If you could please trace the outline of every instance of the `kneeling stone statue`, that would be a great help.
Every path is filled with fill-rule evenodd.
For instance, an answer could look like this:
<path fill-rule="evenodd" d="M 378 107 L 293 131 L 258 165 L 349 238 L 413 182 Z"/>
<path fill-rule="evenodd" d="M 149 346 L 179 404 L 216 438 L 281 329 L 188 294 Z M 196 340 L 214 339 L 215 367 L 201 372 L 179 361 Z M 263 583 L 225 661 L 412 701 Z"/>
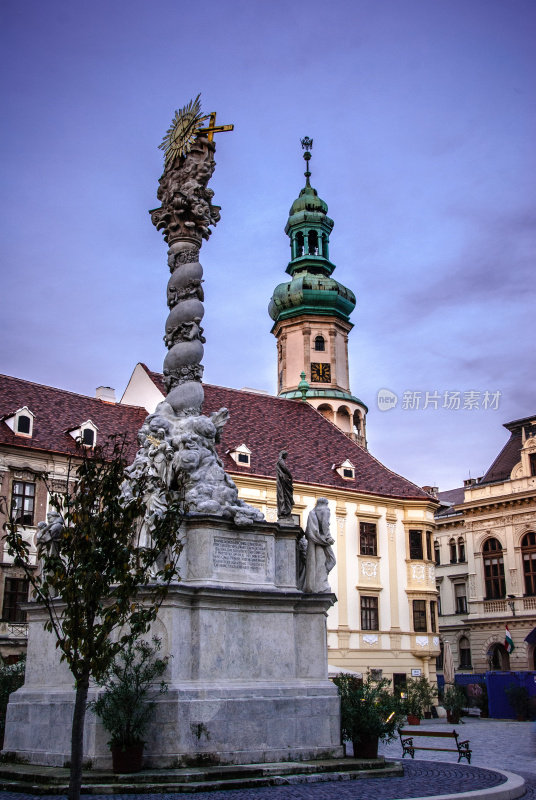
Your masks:
<path fill-rule="evenodd" d="M 309 513 L 305 533 L 307 544 L 303 590 L 308 593 L 327 593 L 332 591 L 328 581 L 328 575 L 335 565 L 336 561 L 332 546 L 335 542 L 330 533 L 330 512 L 327 499 L 320 497 L 317 501 L 314 509 Z"/>

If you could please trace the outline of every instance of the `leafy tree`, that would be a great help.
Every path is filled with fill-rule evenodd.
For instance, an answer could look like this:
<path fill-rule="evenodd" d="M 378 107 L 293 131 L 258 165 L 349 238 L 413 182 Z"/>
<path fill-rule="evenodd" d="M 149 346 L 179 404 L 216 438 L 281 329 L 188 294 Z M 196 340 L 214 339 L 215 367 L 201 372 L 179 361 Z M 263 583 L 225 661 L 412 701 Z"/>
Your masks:
<path fill-rule="evenodd" d="M 33 588 L 35 601 L 43 605 L 48 613 L 45 628 L 56 636 L 56 644 L 75 679 L 75 699 L 72 725 L 69 800 L 79 800 L 82 779 L 83 731 L 90 680 L 98 682 L 104 678 L 118 654 L 149 629 L 173 579 L 177 579 L 177 562 L 180 551 L 179 530 L 181 520 L 177 491 L 169 492 L 161 486 L 167 506 L 155 520 L 155 527 L 143 548 L 138 543 L 138 535 L 146 508 L 144 498 L 154 487 L 149 477 L 141 479 L 135 495 L 126 502 L 121 499 L 121 486 L 124 480 L 126 437 L 112 437 L 103 447 L 81 448 L 80 460 L 69 469 L 67 495 L 51 493 L 51 504 L 61 516 L 63 524 L 59 538 L 40 552 L 41 569 L 37 571 L 31 563 L 29 546 L 12 518 L 5 524 L 8 552 L 13 556 L 15 565 L 23 568 Z"/>

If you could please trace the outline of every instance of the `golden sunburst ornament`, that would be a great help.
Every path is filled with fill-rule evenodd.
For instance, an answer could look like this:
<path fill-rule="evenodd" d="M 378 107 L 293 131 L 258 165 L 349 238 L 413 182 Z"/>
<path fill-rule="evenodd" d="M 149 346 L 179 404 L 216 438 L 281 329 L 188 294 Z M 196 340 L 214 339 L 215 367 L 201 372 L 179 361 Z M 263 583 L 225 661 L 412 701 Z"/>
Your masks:
<path fill-rule="evenodd" d="M 201 110 L 200 93 L 195 99 L 191 101 L 181 109 L 176 111 L 170 127 L 166 133 L 161 144 L 157 147 L 165 151 L 165 168 L 172 166 L 177 157 L 187 154 L 190 150 L 198 132 L 201 128 L 203 122 L 209 119 L 210 115 L 203 116 Z"/>

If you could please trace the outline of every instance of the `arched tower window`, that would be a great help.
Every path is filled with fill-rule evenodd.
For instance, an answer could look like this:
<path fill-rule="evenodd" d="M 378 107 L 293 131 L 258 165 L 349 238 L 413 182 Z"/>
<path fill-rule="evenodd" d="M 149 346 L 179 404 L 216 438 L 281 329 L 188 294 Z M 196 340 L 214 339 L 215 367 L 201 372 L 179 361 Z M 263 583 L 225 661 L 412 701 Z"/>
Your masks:
<path fill-rule="evenodd" d="M 529 532 L 522 537 L 521 546 L 525 587 L 525 594 L 533 596 L 536 595 L 536 532 Z"/>
<path fill-rule="evenodd" d="M 308 255 L 318 255 L 318 235 L 316 230 L 310 230 L 308 234 Z"/>
<path fill-rule="evenodd" d="M 322 236 L 322 254 L 325 258 L 329 258 L 329 239 L 327 234 L 323 233 Z"/>
<path fill-rule="evenodd" d="M 295 246 L 296 252 L 296 256 L 297 258 L 302 256 L 304 252 L 304 236 L 302 232 L 298 231 L 296 235 L 296 242 Z"/>
<path fill-rule="evenodd" d="M 505 597 L 505 592 L 504 559 L 501 544 L 496 538 L 490 537 L 484 542 L 483 549 L 483 556 L 485 587 L 485 599 L 501 599 Z"/>
<path fill-rule="evenodd" d="M 318 408 L 318 410 L 324 417 L 333 422 L 334 420 L 334 412 L 332 407 L 328 404 L 321 404 Z"/>
<path fill-rule="evenodd" d="M 325 340 L 323 336 L 319 335 L 315 337 L 315 343 L 314 347 L 315 351 L 325 351 Z"/>

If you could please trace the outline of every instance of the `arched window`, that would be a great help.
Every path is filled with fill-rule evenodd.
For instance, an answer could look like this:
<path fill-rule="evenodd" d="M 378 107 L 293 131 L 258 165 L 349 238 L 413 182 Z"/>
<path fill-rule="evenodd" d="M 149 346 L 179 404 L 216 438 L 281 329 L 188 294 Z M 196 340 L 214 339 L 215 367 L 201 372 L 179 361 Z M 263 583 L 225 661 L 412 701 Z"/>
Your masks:
<path fill-rule="evenodd" d="M 434 543 L 434 557 L 435 563 L 436 565 L 440 565 L 441 561 L 440 560 L 440 546 L 438 541 L 436 540 Z"/>
<path fill-rule="evenodd" d="M 326 404 L 322 404 L 318 407 L 318 411 L 325 417 L 329 420 L 333 422 L 334 418 L 334 413 L 333 409 L 330 405 Z"/>
<path fill-rule="evenodd" d="M 525 587 L 525 595 L 536 595 L 536 532 L 529 532 L 522 537 L 521 546 Z"/>
<path fill-rule="evenodd" d="M 490 670 L 509 671 L 510 667 L 510 661 L 509 656 L 504 646 L 499 643 L 495 643 L 490 646 L 487 655 L 487 659 Z"/>
<path fill-rule="evenodd" d="M 459 668 L 471 668 L 471 653 L 469 639 L 464 636 L 460 638 L 458 646 L 459 652 Z"/>
<path fill-rule="evenodd" d="M 315 351 L 325 351 L 325 340 L 323 336 L 318 334 L 315 338 L 315 342 L 314 347 Z"/>
<path fill-rule="evenodd" d="M 308 254 L 313 255 L 318 255 L 318 235 L 316 230 L 310 230 L 308 236 Z"/>
<path fill-rule="evenodd" d="M 462 563 L 466 561 L 465 552 L 465 545 L 463 537 L 459 537 L 458 540 L 458 562 Z"/>
<path fill-rule="evenodd" d="M 351 433 L 351 419 L 349 411 L 346 407 L 342 406 L 337 410 L 336 423 L 344 432 Z"/>
<path fill-rule="evenodd" d="M 483 551 L 484 575 L 485 582 L 486 600 L 504 598 L 505 592 L 504 561 L 500 542 L 495 538 L 491 537 L 484 542 Z"/>
<path fill-rule="evenodd" d="M 455 541 L 452 537 L 449 541 L 450 561 L 451 564 L 457 563 L 457 552 L 456 543 Z"/>
<path fill-rule="evenodd" d="M 300 230 L 296 235 L 296 257 L 302 257 L 304 250 L 304 235 Z"/>

